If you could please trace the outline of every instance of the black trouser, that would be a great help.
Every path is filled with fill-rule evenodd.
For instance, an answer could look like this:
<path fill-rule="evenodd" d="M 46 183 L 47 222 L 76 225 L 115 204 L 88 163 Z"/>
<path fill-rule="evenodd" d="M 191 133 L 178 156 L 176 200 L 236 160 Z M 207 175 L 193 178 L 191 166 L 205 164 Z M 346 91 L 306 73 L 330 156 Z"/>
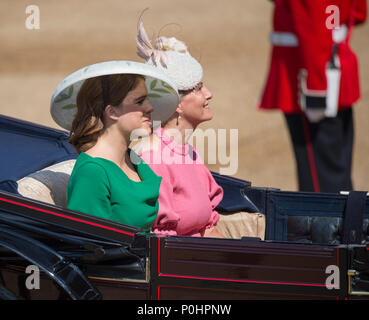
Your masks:
<path fill-rule="evenodd" d="M 298 176 L 299 191 L 322 192 L 336 192 L 349 190 L 353 189 L 351 178 L 352 152 L 353 147 L 354 133 L 353 115 L 352 108 L 346 108 L 338 112 L 337 117 L 333 118 L 326 118 L 317 123 L 310 123 L 304 114 L 285 114 L 286 121 L 288 126 L 296 160 Z"/>

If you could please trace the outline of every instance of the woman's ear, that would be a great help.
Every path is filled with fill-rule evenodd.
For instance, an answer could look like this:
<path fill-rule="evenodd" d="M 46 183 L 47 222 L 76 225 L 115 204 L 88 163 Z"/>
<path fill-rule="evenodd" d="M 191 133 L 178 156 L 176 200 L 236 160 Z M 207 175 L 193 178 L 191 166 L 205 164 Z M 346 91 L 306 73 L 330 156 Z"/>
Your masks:
<path fill-rule="evenodd" d="M 119 116 L 118 116 L 117 112 L 117 108 L 112 107 L 114 106 L 108 105 L 107 105 L 104 112 L 107 118 L 113 120 L 117 120 Z"/>
<path fill-rule="evenodd" d="M 183 109 L 181 104 L 179 104 L 176 110 L 176 112 L 180 115 L 184 114 L 183 113 Z"/>

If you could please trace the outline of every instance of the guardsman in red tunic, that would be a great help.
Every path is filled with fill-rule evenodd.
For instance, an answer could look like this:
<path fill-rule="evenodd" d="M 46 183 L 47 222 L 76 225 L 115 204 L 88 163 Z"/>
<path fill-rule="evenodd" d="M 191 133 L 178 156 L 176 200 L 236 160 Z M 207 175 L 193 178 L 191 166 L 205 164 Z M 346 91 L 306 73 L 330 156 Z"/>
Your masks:
<path fill-rule="evenodd" d="M 259 108 L 264 109 L 279 109 L 284 113 L 290 133 L 296 159 L 300 191 L 327 192 L 336 192 L 353 189 L 351 179 L 351 167 L 354 130 L 353 123 L 352 106 L 360 97 L 359 79 L 357 58 L 349 45 L 350 36 L 354 25 L 362 23 L 366 20 L 366 0 L 274 0 L 273 31 L 269 37 L 273 47 L 270 68 Z"/>

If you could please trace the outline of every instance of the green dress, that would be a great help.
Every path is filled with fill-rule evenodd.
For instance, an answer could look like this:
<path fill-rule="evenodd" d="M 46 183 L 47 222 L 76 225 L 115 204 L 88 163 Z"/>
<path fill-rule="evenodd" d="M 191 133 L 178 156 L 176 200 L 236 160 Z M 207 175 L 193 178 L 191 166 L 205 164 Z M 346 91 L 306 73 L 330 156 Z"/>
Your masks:
<path fill-rule="evenodd" d="M 156 175 L 145 162 L 134 153 L 133 155 L 140 160 L 136 165 L 137 172 L 142 181 L 136 182 L 132 180 L 122 171 L 120 167 L 113 162 L 109 160 L 97 157 L 92 157 L 82 152 L 77 159 L 68 184 L 67 192 L 68 208 L 70 209 L 141 228 L 141 232 L 150 232 L 150 229 L 157 215 L 159 205 L 158 200 L 161 178 Z"/>

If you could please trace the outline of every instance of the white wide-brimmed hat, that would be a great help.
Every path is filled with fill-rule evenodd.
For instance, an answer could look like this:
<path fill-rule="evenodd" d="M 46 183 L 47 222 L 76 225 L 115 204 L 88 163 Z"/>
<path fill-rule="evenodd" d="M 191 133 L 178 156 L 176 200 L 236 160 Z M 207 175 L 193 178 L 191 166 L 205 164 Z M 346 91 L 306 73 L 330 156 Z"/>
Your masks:
<path fill-rule="evenodd" d="M 77 110 L 76 100 L 80 87 L 86 79 L 107 75 L 120 74 L 138 74 L 144 76 L 150 102 L 153 106 L 154 110 L 151 116 L 153 121 L 166 121 L 175 111 L 178 105 L 179 101 L 178 89 L 172 79 L 162 71 L 155 67 L 147 64 L 130 61 L 118 60 L 116 61 L 109 61 L 98 63 L 82 68 L 66 77 L 63 81 L 61 81 L 53 93 L 50 105 L 51 116 L 58 125 L 67 130 L 71 130 L 73 120 Z"/>
<path fill-rule="evenodd" d="M 154 47 L 151 43 L 143 26 L 143 22 L 141 20 L 136 40 L 137 46 L 137 53 L 141 58 L 145 59 L 146 64 L 155 66 L 166 73 L 174 82 L 179 91 L 186 91 L 194 88 L 202 81 L 203 75 L 203 70 L 201 64 L 196 59 L 192 57 L 188 50 L 186 45 L 182 42 L 173 37 L 169 38 L 163 36 L 156 39 Z"/>

